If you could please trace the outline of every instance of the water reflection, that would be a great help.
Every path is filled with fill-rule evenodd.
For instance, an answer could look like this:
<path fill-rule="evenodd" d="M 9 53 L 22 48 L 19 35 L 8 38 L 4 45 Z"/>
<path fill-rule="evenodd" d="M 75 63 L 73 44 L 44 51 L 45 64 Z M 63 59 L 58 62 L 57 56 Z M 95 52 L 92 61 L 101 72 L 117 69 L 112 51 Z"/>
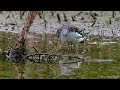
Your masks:
<path fill-rule="evenodd" d="M 37 69 L 37 65 L 34 63 L 32 63 L 32 64 L 31 68 L 32 66 L 31 71 L 32 71 L 31 74 L 33 79 L 37 78 L 36 77 L 36 72 L 35 72 Z"/>
<path fill-rule="evenodd" d="M 24 79 L 24 75 L 25 67 L 25 63 L 12 63 L 15 73 L 16 71 L 18 75 L 17 74 L 18 79 Z"/>
<path fill-rule="evenodd" d="M 71 62 L 61 59 L 63 60 L 59 60 L 59 63 L 56 64 L 54 63 L 55 64 L 49 63 L 44 64 L 42 63 L 37 64 L 39 63 L 30 63 L 30 66 L 28 67 L 30 70 L 30 71 L 26 69 L 25 64 L 26 63 L 13 63 L 13 67 L 15 72 L 17 72 L 18 76 L 18 79 L 22 79 L 27 78 L 35 79 L 40 78 L 40 79 L 49 78 L 47 79 L 51 78 L 55 79 L 59 77 L 57 76 L 63 75 L 67 76 L 76 74 L 72 71 L 75 69 L 80 68 L 80 66 L 81 62 Z M 27 70 L 27 75 L 26 73 Z"/>
<path fill-rule="evenodd" d="M 27 48 L 30 55 L 31 54 L 36 53 L 34 49 L 31 47 L 34 46 L 39 52 L 40 53 L 44 53 L 44 52 L 52 54 L 59 54 L 63 56 L 61 58 L 61 56 L 57 58 L 58 62 L 56 63 L 35 63 L 28 61 L 25 63 L 14 63 L 7 61 L 5 61 L 6 58 L 4 57 L 7 50 L 9 50 L 9 44 L 14 47 L 14 44 L 19 36 L 11 34 L 7 33 L 8 34 L 3 33 L 5 34 L 0 34 L 1 35 L 0 42 L 1 43 L 0 48 L 0 78 L 9 78 L 28 79 L 46 79 L 53 78 L 51 79 L 64 78 L 77 78 L 77 77 L 81 78 L 80 75 L 83 75 L 82 72 L 85 75 L 84 78 L 94 75 L 98 78 L 101 72 L 103 73 L 101 74 L 108 73 L 104 75 L 108 75 L 113 74 L 113 76 L 117 74 L 118 76 L 120 65 L 119 61 L 120 55 L 119 56 L 120 50 L 120 44 L 118 43 L 114 43 L 110 45 L 104 45 L 99 48 L 94 44 L 89 44 L 83 43 L 85 44 L 80 44 L 77 49 L 70 50 L 66 49 L 68 47 L 66 43 L 60 42 L 59 46 L 60 45 L 62 45 L 58 48 L 54 49 L 59 44 L 55 43 L 58 42 L 54 35 L 44 35 L 46 34 L 40 35 L 40 39 L 36 37 L 32 39 L 28 39 L 27 46 L 28 44 Z M 77 58 L 70 58 L 73 56 L 77 56 Z M 115 61 L 116 59 L 117 63 L 112 63 L 112 61 Z M 13 64 L 11 65 L 7 65 L 11 63 Z M 78 72 L 74 72 L 77 70 L 78 70 Z M 86 75 L 91 74 L 88 76 Z M 84 53 L 81 52 L 85 51 L 84 52 Z M 100 73 L 99 71 L 100 69 Z M 111 69 L 111 73 L 110 71 Z"/>
<path fill-rule="evenodd" d="M 58 72 L 59 70 L 56 64 L 51 64 L 47 63 L 49 64 L 45 63 L 47 64 L 41 63 L 38 64 L 34 63 L 29 63 L 29 66 L 30 70 L 27 69 L 27 71 L 29 72 L 25 73 L 25 77 L 27 78 L 34 79 L 48 79 L 52 78 L 53 79 L 58 78 L 56 77 L 60 74 Z"/>
<path fill-rule="evenodd" d="M 79 68 L 80 68 L 80 64 L 83 62 L 78 62 L 68 63 L 64 63 L 63 60 L 61 60 L 59 61 L 60 75 L 68 75 L 66 76 L 75 74 L 72 70 Z"/>

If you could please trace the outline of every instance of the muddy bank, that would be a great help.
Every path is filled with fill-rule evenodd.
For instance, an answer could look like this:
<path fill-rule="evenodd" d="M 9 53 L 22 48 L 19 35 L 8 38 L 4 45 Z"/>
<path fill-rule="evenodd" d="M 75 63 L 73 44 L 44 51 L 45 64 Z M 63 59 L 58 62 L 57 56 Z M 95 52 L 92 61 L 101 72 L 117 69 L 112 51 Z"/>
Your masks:
<path fill-rule="evenodd" d="M 119 11 L 114 11 L 114 14 L 113 11 L 92 11 L 94 12 L 86 11 L 45 11 L 41 13 L 35 18 L 33 25 L 32 23 L 32 25 L 30 29 L 30 32 L 43 33 L 51 33 L 55 34 L 57 29 L 61 27 L 63 25 L 73 25 L 79 28 L 80 29 L 85 29 L 85 32 L 89 32 L 90 30 L 90 35 L 97 35 L 114 36 L 120 36 L 120 24 L 119 20 L 120 18 Z M 9 12 L 7 11 L 2 11 L 2 13 L 0 13 L 0 31 L 10 32 L 19 33 L 22 29 L 26 21 L 27 15 L 28 12 L 25 12 L 21 19 L 20 15 L 20 11 L 13 11 Z"/>

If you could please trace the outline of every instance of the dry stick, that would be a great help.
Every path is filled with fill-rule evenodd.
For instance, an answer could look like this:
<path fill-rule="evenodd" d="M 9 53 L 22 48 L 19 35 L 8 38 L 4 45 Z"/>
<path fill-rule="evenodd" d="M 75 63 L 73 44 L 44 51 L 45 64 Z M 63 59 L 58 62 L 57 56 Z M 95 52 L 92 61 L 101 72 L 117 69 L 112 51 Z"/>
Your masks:
<path fill-rule="evenodd" d="M 29 31 L 30 27 L 33 22 L 33 21 L 36 16 L 37 12 L 35 11 L 31 11 L 28 16 L 26 24 L 23 29 L 21 33 L 21 37 L 25 39 L 27 38 L 27 34 Z"/>
<path fill-rule="evenodd" d="M 10 45 L 9 45 L 12 50 L 14 48 Z"/>
<path fill-rule="evenodd" d="M 37 49 L 33 46 L 32 46 L 34 50 L 38 53 L 39 53 Z"/>
<path fill-rule="evenodd" d="M 33 21 L 37 14 L 37 11 L 31 11 L 28 15 L 28 16 L 25 26 L 24 26 L 22 31 L 21 32 L 21 38 L 17 44 L 16 43 L 16 48 L 19 48 L 22 44 L 22 47 L 25 43 L 25 39 L 27 38 L 27 35 L 29 31 L 30 27 L 33 22 Z"/>

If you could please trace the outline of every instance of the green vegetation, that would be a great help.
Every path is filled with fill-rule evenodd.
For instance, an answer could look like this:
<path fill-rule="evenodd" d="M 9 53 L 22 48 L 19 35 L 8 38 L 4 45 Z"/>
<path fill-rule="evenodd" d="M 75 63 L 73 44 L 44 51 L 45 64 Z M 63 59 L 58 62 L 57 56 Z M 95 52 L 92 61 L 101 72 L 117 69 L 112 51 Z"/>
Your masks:
<path fill-rule="evenodd" d="M 120 77 L 120 54 L 119 56 L 120 50 L 120 43 L 107 44 L 103 45 L 100 44 L 102 43 L 101 42 L 97 44 L 92 44 L 88 47 L 84 47 L 84 44 L 80 44 L 78 51 L 79 52 L 75 52 L 75 50 L 71 50 L 67 49 L 68 45 L 67 43 L 60 42 L 62 43 L 59 45 L 63 45 L 54 52 L 50 52 L 53 53 L 67 55 L 83 55 L 81 52 L 86 49 L 89 48 L 90 49 L 89 53 L 87 50 L 84 54 L 84 56 L 89 56 L 93 59 L 101 59 L 99 60 L 106 59 L 113 59 L 113 62 L 82 62 L 78 68 L 66 70 L 70 73 L 72 72 L 74 74 L 64 74 L 63 76 L 63 72 L 65 73 L 65 65 L 61 66 L 58 63 L 54 64 L 44 63 L 46 64 L 40 63 L 33 63 L 29 61 L 26 62 L 25 65 L 21 64 L 16 64 L 5 60 L 5 57 L 3 53 L 7 52 L 8 49 L 9 51 L 9 45 L 13 46 L 14 47 L 17 37 L 18 39 L 17 35 L 18 34 L 14 35 L 11 33 L 7 33 L 1 32 L 0 35 L 1 33 L 0 43 L 1 41 L 0 48 L 0 78 L 3 79 L 9 79 L 14 78 L 12 79 L 21 78 L 39 79 L 39 78 L 44 79 L 119 79 Z M 45 35 L 47 36 L 38 35 L 43 38 L 32 39 L 28 39 L 27 46 L 28 44 L 27 49 L 28 49 L 30 53 L 36 53 L 32 47 L 32 45 L 36 47 L 36 49 L 40 52 L 49 52 L 56 47 L 57 47 L 56 41 L 54 41 L 55 37 L 54 35 Z M 97 48 L 99 47 L 97 45 L 101 45 L 102 48 Z M 37 42 L 32 42 L 36 40 Z M 46 40 L 46 42 L 43 41 Z M 87 44 L 85 45 L 87 46 Z M 46 38 L 48 39 L 45 39 Z M 49 42 L 50 41 L 52 42 Z M 43 42 L 45 43 L 42 43 Z M 47 45 L 44 45 L 45 44 Z M 70 70 L 72 71 L 69 71 Z"/>

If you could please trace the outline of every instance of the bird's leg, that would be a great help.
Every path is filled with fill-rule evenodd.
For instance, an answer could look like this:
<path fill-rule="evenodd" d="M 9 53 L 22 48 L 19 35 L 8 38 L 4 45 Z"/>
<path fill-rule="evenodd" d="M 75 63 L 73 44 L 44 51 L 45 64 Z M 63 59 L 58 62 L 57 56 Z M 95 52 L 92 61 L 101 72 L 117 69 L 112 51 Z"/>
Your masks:
<path fill-rule="evenodd" d="M 73 44 L 71 43 L 69 43 L 69 50 L 72 50 L 73 48 Z"/>
<path fill-rule="evenodd" d="M 70 50 L 70 43 L 68 41 L 67 46 L 67 50 Z"/>

